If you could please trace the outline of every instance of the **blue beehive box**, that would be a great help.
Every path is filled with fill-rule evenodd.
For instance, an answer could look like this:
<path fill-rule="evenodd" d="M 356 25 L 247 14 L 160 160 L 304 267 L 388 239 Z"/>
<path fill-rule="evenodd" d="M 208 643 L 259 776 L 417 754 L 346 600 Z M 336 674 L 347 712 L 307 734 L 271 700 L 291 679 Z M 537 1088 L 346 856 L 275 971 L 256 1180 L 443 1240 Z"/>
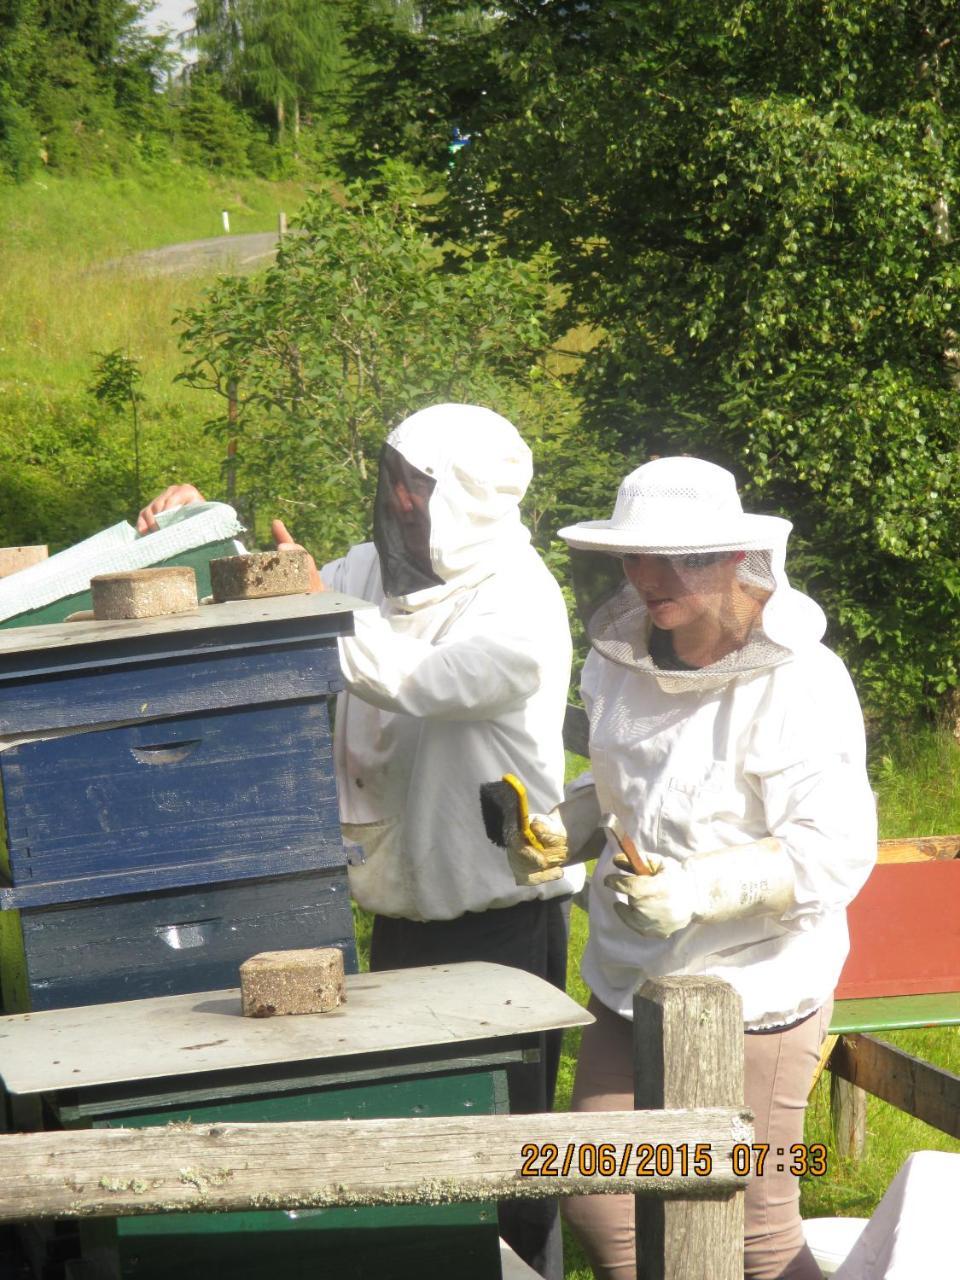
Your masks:
<path fill-rule="evenodd" d="M 321 945 L 342 946 L 348 971 L 356 968 L 344 849 L 340 838 L 329 710 L 341 683 L 336 636 L 352 632 L 352 601 L 324 592 L 204 606 L 187 615 L 117 622 L 80 622 L 0 632 L 0 774 L 5 812 L 6 848 L 0 873 L 0 959 L 6 1009 L 39 1009 L 234 986 L 239 962 L 260 950 Z"/>

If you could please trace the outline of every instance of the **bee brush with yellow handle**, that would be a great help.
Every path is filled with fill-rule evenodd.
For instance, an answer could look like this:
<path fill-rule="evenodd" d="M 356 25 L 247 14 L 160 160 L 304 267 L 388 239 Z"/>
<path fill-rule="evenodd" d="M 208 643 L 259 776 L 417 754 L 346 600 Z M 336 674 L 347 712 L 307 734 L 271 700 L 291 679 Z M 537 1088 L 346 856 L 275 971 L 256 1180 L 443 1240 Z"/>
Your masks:
<path fill-rule="evenodd" d="M 480 788 L 481 809 L 487 837 L 495 844 L 507 851 L 516 880 L 521 884 L 536 884 L 559 878 L 568 856 L 567 836 L 561 820 L 552 821 L 552 815 L 530 815 L 525 785 L 514 775 L 505 773 L 499 781 L 482 784 Z"/>

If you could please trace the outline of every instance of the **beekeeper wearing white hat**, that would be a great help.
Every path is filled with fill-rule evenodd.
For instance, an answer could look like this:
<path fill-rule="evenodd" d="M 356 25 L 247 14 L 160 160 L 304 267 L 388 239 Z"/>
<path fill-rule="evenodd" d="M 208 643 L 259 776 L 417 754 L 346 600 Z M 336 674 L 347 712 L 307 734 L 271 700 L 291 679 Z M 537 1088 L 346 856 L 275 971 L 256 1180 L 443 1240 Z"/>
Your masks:
<path fill-rule="evenodd" d="M 701 459 L 660 458 L 634 470 L 621 484 L 612 518 L 577 524 L 559 533 L 580 555 L 579 580 L 595 587 L 616 571 L 616 585 L 604 595 L 596 589 L 587 627 L 591 646 L 580 686 L 590 721 L 591 773 L 577 783 L 596 814 L 611 811 L 648 860 L 652 874 L 636 875 L 611 841 L 600 859 L 590 887 L 590 932 L 582 967 L 597 1022 L 584 1031 L 573 1104 L 579 1110 L 606 1110 L 632 1107 L 632 1003 L 635 990 L 650 977 L 686 974 L 717 976 L 734 986 L 743 1000 L 746 1103 L 755 1114 L 756 1140 L 774 1152 L 802 1142 L 805 1101 L 829 1021 L 832 994 L 848 949 L 845 907 L 864 883 L 876 856 L 875 808 L 865 768 L 864 726 L 857 698 L 843 662 L 820 642 L 826 624 L 819 606 L 789 586 L 783 564 L 790 524 L 781 518 L 744 514 L 732 474 Z M 745 1275 L 753 1280 L 819 1280 L 819 1271 L 802 1238 L 797 1180 L 786 1161 L 772 1159 L 746 1189 Z M 603 1280 L 635 1280 L 632 1197 L 590 1196 L 565 1202 L 564 1211 Z M 515 848 L 513 865 L 559 863 L 559 857 Z M 561 814 L 540 817 L 541 830 L 561 831 Z"/>
<path fill-rule="evenodd" d="M 370 967 L 375 970 L 483 959 L 524 969 L 565 988 L 567 936 L 563 904 L 583 884 L 583 867 L 517 883 L 501 853 L 486 837 L 479 800 L 479 784 L 509 772 L 523 778 L 533 807 L 551 809 L 563 795 L 563 732 L 572 648 L 562 591 L 533 547 L 519 507 L 532 475 L 531 452 L 512 423 L 486 407 L 440 403 L 413 414 L 392 430 L 383 446 L 373 520 L 374 538 L 321 568 L 317 584 L 373 603 L 354 615 L 355 635 L 338 641 L 346 691 L 338 697 L 334 747 L 342 828 L 363 850 L 366 860 L 350 869 L 352 896 L 374 914 Z M 521 1200 L 500 1206 L 501 1233 L 519 1255 L 544 1276 L 562 1280 L 559 1220 L 552 1201 Z M 540 1064 L 524 1064 L 508 1072 L 511 1110 L 530 1113 L 551 1109 L 562 1033 L 547 1033 Z M 201 497 L 192 485 L 170 487 L 141 513 L 139 528 L 149 530 L 157 512 Z M 278 520 L 273 533 L 280 546 L 296 545 Z"/>

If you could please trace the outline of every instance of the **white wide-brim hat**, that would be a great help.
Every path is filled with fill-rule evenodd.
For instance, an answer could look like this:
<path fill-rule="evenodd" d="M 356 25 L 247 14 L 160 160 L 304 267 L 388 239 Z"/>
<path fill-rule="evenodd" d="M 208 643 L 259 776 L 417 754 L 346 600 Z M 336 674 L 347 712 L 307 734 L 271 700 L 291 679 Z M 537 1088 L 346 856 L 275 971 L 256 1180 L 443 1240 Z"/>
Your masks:
<path fill-rule="evenodd" d="M 690 456 L 659 458 L 634 470 L 620 484 L 612 519 L 582 522 L 559 530 L 559 535 L 573 548 L 619 554 L 683 554 L 692 552 L 776 549 L 784 547 L 792 525 L 781 517 L 748 514 L 743 511 L 733 474 L 716 465 Z"/>

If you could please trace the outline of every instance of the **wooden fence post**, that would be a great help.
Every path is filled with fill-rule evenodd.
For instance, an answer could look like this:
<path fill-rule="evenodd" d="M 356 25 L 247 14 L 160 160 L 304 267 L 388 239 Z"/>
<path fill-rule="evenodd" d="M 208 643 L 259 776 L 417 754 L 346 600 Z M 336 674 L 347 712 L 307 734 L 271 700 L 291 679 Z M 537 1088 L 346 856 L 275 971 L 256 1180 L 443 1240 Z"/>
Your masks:
<path fill-rule="evenodd" d="M 830 1078 L 830 1099 L 831 1121 L 837 1153 L 844 1157 L 858 1160 L 863 1157 L 866 1145 L 866 1122 L 867 1100 L 865 1091 L 832 1072 Z"/>
<path fill-rule="evenodd" d="M 634 1059 L 635 1105 L 639 1108 L 695 1108 L 703 1106 L 743 1106 L 743 1034 L 742 1003 L 738 993 L 721 980 L 707 977 L 667 977 L 646 982 L 634 997 Z M 743 1195 L 737 1192 L 724 1199 L 682 1201 L 635 1197 L 638 1277 L 642 1280 L 741 1280 L 743 1265 Z"/>

